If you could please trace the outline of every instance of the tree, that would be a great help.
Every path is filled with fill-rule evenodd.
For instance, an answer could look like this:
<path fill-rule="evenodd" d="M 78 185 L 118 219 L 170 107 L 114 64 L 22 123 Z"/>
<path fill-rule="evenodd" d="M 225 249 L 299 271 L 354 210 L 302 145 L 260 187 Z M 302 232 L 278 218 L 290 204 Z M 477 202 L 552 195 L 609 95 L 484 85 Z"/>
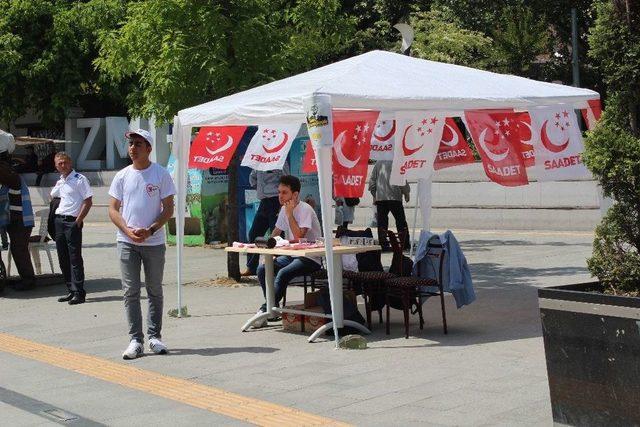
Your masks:
<path fill-rule="evenodd" d="M 3 12 L 0 16 L 0 96 L 0 118 L 8 122 L 22 115 L 30 108 L 39 111 L 44 125 L 58 126 L 65 117 L 67 107 L 79 105 L 89 109 L 97 105 L 102 112 L 123 111 L 119 87 L 105 85 L 92 63 L 97 53 L 97 33 L 103 29 L 114 27 L 121 18 L 124 11 L 123 2 L 118 0 L 94 0 L 84 3 L 65 1 L 28 1 L 6 0 L 0 2 Z"/>
<path fill-rule="evenodd" d="M 496 63 L 495 71 L 530 77 L 536 77 L 532 67 L 538 56 L 550 52 L 552 48 L 549 27 L 544 16 L 538 15 L 536 16 L 531 8 L 519 5 L 505 8 L 500 18 L 499 24 L 493 32 L 493 53 Z"/>
<path fill-rule="evenodd" d="M 589 56 L 594 59 L 607 87 L 612 94 L 609 104 L 610 110 L 616 110 L 619 118 L 621 111 L 626 117 L 625 123 L 617 122 L 620 126 L 627 127 L 634 135 L 639 135 L 640 91 L 640 34 L 637 29 L 640 24 L 640 5 L 636 2 L 621 0 L 617 1 L 602 1 L 596 5 L 597 19 L 589 34 L 590 47 Z"/>
<path fill-rule="evenodd" d="M 491 39 L 480 32 L 463 28 L 461 22 L 452 11 L 447 8 L 433 8 L 427 12 L 416 12 L 411 15 L 410 21 L 415 33 L 415 40 L 412 46 L 412 56 L 435 61 L 444 62 L 484 69 L 489 66 Z"/>
<path fill-rule="evenodd" d="M 640 132 L 638 128 L 638 110 L 640 106 L 640 36 L 636 30 L 640 20 L 640 7 L 629 1 L 601 1 L 596 6 L 597 18 L 589 36 L 591 49 L 589 53 L 604 77 L 609 95 L 603 117 L 594 130 L 587 135 L 585 157 L 585 162 L 599 182 L 605 195 L 613 199 L 614 203 L 596 230 L 593 254 L 588 261 L 589 270 L 613 293 L 627 293 L 640 296 Z"/>
<path fill-rule="evenodd" d="M 193 0 L 145 0 L 130 3 L 122 26 L 114 30 L 102 32 L 100 36 L 100 54 L 94 64 L 116 84 L 130 79 L 139 83 L 126 98 L 131 116 L 149 117 L 154 116 L 160 121 L 169 121 L 181 109 L 228 95 L 330 62 L 348 51 L 349 39 L 354 33 L 354 19 L 342 14 L 338 0 L 300 0 L 296 1 L 276 0 L 225 0 L 217 2 L 204 2 Z M 236 154 L 229 167 L 228 218 L 235 222 L 238 216 L 235 183 L 237 178 L 239 159 Z M 238 280 L 240 276 L 238 253 L 230 253 L 228 257 L 228 275 Z M 227 228 L 229 241 L 239 240 L 238 227 L 230 222 Z"/>

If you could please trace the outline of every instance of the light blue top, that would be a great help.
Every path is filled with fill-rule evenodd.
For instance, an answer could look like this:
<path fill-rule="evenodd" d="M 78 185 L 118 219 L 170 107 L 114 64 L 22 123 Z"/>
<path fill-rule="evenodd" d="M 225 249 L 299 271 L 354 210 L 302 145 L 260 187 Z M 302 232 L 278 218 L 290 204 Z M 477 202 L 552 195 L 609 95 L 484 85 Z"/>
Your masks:
<path fill-rule="evenodd" d="M 423 230 L 421 233 L 419 242 L 414 260 L 414 267 L 413 274 L 417 276 L 419 268 L 421 277 L 434 279 L 438 280 L 439 264 L 433 256 L 434 249 L 427 246 L 429 240 L 433 238 L 444 246 L 443 281 L 443 289 L 448 292 L 452 293 L 456 302 L 457 308 L 470 304 L 476 299 L 469 267 L 467 261 L 457 240 L 449 229 L 444 233 L 439 235 Z"/>

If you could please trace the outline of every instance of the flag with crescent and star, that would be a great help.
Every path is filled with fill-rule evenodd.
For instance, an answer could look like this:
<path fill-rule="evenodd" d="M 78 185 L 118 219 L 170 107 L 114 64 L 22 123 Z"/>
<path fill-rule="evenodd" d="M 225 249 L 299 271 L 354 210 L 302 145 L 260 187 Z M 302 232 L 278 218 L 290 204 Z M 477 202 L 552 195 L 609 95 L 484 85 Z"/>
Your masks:
<path fill-rule="evenodd" d="M 510 110 L 467 110 L 465 114 L 465 122 L 481 158 L 486 175 L 490 180 L 504 186 L 519 186 L 528 184 L 528 177 L 522 151 L 522 145 L 520 137 L 520 114 Z"/>
<path fill-rule="evenodd" d="M 339 197 L 362 197 L 364 192 L 369 160 L 371 136 L 379 114 L 379 111 L 334 111 L 332 115 L 334 140 L 333 149 L 333 160 L 334 196 Z"/>
<path fill-rule="evenodd" d="M 256 132 L 250 141 L 243 159 L 241 165 L 256 170 L 264 171 L 273 170 L 281 170 L 284 166 L 288 154 L 300 127 L 300 124 L 289 125 L 279 125 L 259 126 Z"/>
<path fill-rule="evenodd" d="M 563 104 L 554 106 L 529 109 L 532 125 L 532 129 L 535 135 L 534 146 L 536 161 L 534 169 L 538 181 L 556 181 L 580 179 L 587 179 L 592 176 L 582 161 L 582 155 L 584 148 L 581 131 L 578 124 L 576 115 L 572 105 Z"/>
<path fill-rule="evenodd" d="M 596 123 L 600 118 L 602 111 L 600 99 L 593 99 L 587 101 L 587 108 L 581 110 L 582 115 L 584 119 L 588 130 L 592 130 L 595 126 Z"/>
<path fill-rule="evenodd" d="M 302 173 L 309 174 L 317 173 L 317 169 L 315 153 L 311 139 L 303 143 L 305 148 L 301 169 Z"/>
<path fill-rule="evenodd" d="M 191 145 L 189 161 L 189 168 L 194 168 L 205 169 L 212 168 L 226 170 L 230 161 L 234 154 L 243 135 L 248 126 L 217 126 L 215 127 L 202 127 Z"/>
<path fill-rule="evenodd" d="M 475 161 L 472 151 L 462 133 L 453 118 L 448 117 L 446 119 L 440 144 L 434 164 L 434 169 L 437 170 L 450 167 L 467 164 L 474 163 Z"/>
<path fill-rule="evenodd" d="M 447 113 L 435 111 L 403 111 L 396 114 L 397 135 L 390 179 L 392 185 L 404 185 L 408 179 L 427 179 L 432 175 L 434 168 L 434 163 L 442 137 Z"/>
<path fill-rule="evenodd" d="M 521 153 L 524 161 L 526 169 L 535 166 L 535 159 L 534 142 L 537 137 L 536 133 L 532 131 L 531 124 L 531 118 L 527 112 L 519 112 L 515 113 L 516 121 L 516 127 L 519 136 Z"/>
<path fill-rule="evenodd" d="M 392 160 L 394 152 L 393 149 L 395 141 L 397 128 L 396 125 L 395 116 L 391 113 L 381 113 L 373 132 L 371 140 L 371 151 L 370 158 L 373 160 Z"/>

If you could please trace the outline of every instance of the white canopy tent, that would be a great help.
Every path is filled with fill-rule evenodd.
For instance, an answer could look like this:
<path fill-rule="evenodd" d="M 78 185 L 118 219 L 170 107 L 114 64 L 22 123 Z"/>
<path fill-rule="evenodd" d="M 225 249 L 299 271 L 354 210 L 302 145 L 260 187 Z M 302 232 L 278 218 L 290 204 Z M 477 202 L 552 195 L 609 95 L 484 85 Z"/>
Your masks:
<path fill-rule="evenodd" d="M 362 109 L 389 112 L 420 110 L 436 110 L 450 112 L 450 116 L 463 116 L 463 110 L 512 108 L 518 110 L 526 110 L 534 107 L 566 104 L 574 108 L 586 108 L 588 99 L 599 99 L 599 93 L 590 90 L 532 80 L 510 75 L 505 75 L 449 64 L 434 62 L 383 51 L 373 51 L 307 72 L 180 111 L 174 120 L 174 154 L 176 158 L 176 182 L 178 190 L 177 213 L 178 288 L 182 281 L 181 273 L 187 168 L 192 128 L 205 126 L 230 125 L 305 124 L 312 105 L 324 105 L 331 109 Z M 315 141 L 311 131 L 311 138 L 316 148 L 324 236 L 331 236 L 332 171 L 332 131 L 330 124 Z M 331 244 L 326 246 L 326 257 L 334 317 L 334 329 L 342 325 L 342 300 L 334 301 L 335 283 Z M 430 187 L 421 190 L 421 204 L 424 224 L 428 224 L 430 209 Z"/>

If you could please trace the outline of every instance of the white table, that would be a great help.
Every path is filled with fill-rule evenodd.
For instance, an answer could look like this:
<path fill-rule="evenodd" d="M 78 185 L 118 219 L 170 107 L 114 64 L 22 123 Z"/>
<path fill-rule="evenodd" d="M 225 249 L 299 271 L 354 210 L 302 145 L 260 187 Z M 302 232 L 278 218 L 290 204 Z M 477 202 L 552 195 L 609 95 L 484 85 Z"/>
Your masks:
<path fill-rule="evenodd" d="M 257 322 L 265 319 L 272 318 L 281 313 L 293 313 L 312 316 L 329 318 L 333 320 L 323 325 L 309 337 L 307 341 L 312 342 L 333 326 L 335 321 L 337 328 L 341 328 L 345 325 L 351 326 L 367 334 L 371 333 L 365 326 L 353 321 L 344 319 L 343 308 L 342 255 L 353 254 L 382 250 L 379 245 L 364 245 L 360 246 L 333 246 L 334 270 L 333 282 L 335 299 L 334 304 L 334 313 L 329 315 L 321 313 L 275 307 L 274 270 L 274 257 L 279 256 L 306 257 L 322 257 L 326 255 L 324 247 L 305 249 L 293 249 L 285 247 L 279 247 L 270 249 L 253 247 L 227 247 L 224 251 L 242 253 L 259 254 L 264 256 L 265 264 L 266 305 L 267 311 L 263 313 L 257 313 L 244 324 L 242 331 L 246 331 Z"/>

